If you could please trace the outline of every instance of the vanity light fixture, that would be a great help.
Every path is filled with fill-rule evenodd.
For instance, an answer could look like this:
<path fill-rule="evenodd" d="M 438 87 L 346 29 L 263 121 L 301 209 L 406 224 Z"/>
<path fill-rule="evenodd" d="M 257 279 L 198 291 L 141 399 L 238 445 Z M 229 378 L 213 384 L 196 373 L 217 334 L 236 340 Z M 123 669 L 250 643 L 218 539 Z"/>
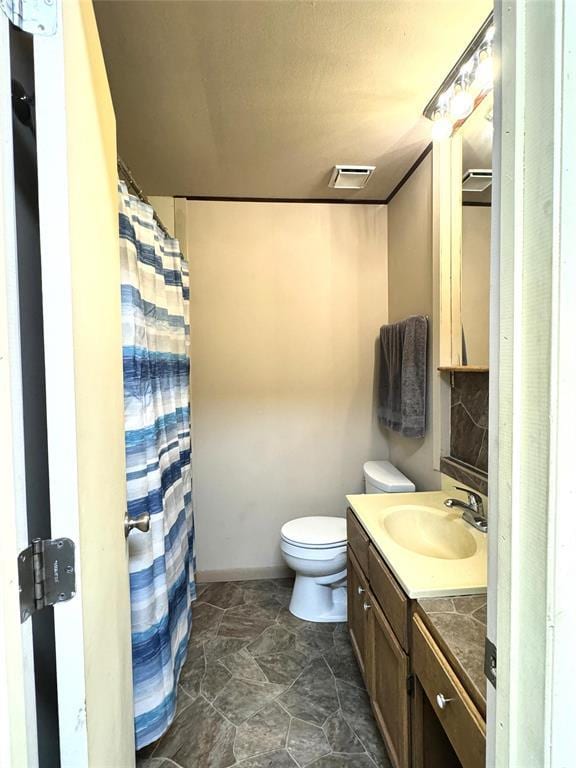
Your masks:
<path fill-rule="evenodd" d="M 436 109 L 432 118 L 433 122 L 432 131 L 432 136 L 434 140 L 440 140 L 448 137 L 452 134 L 453 126 L 453 122 L 448 112 L 448 94 L 445 93 L 440 96 L 437 109 Z"/>
<path fill-rule="evenodd" d="M 435 140 L 449 137 L 455 129 L 460 126 L 493 87 L 493 52 L 494 22 L 493 13 L 491 13 L 425 108 L 422 114 L 433 122 L 432 135 Z"/>

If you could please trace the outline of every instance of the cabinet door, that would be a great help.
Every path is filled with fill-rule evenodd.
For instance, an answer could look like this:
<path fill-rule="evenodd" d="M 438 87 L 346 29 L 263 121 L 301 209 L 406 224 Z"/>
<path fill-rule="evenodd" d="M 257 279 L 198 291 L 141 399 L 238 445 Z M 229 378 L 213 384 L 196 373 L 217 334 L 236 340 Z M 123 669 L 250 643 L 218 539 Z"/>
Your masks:
<path fill-rule="evenodd" d="M 412 768 L 463 768 L 442 726 L 417 677 L 414 678 L 414 693 L 412 711 Z"/>
<path fill-rule="evenodd" d="M 347 577 L 348 599 L 348 625 L 351 642 L 357 658 L 361 672 L 368 688 L 369 684 L 366 665 L 367 617 L 368 609 L 364 606 L 368 606 L 368 588 L 367 581 L 352 551 L 348 547 L 348 572 Z"/>
<path fill-rule="evenodd" d="M 409 768 L 410 751 L 409 728 L 409 699 L 408 690 L 409 660 L 398 641 L 393 631 L 375 599 L 370 594 L 368 601 L 370 605 L 368 627 L 368 667 L 369 687 L 374 713 L 389 753 L 393 768 Z"/>

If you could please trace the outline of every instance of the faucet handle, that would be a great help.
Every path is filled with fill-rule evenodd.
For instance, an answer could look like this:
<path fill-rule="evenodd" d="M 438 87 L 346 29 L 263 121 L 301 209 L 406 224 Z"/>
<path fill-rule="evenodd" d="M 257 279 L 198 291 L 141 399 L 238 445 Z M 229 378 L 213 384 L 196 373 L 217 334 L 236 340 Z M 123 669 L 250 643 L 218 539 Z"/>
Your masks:
<path fill-rule="evenodd" d="M 474 504 L 478 510 L 478 511 L 482 511 L 483 507 L 483 501 L 481 495 L 470 489 L 458 486 L 454 486 L 455 490 L 458 490 L 468 494 L 468 498 L 470 505 Z"/>

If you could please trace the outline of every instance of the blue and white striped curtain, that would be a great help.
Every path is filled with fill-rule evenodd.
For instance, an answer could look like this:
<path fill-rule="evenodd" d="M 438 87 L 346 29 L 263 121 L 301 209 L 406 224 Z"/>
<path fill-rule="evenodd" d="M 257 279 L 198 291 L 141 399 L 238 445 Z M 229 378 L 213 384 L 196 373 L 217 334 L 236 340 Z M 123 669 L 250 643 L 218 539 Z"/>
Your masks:
<path fill-rule="evenodd" d="M 154 221 L 152 208 L 128 193 L 125 183 L 119 182 L 121 279 L 128 513 L 132 517 L 149 511 L 151 522 L 149 533 L 133 532 L 129 538 L 133 672 L 136 745 L 139 749 L 159 738 L 173 721 L 178 677 L 185 658 L 191 627 L 191 603 L 195 598 L 194 567 L 194 530 L 191 497 L 191 458 L 190 445 L 188 269 L 177 240 L 166 237 Z"/>

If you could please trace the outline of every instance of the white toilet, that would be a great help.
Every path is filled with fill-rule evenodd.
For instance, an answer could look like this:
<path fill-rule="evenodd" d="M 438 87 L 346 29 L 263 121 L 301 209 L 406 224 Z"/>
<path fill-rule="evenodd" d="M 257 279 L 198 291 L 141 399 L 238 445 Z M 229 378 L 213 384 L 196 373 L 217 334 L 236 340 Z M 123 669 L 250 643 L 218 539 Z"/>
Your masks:
<path fill-rule="evenodd" d="M 345 622 L 347 617 L 346 592 L 346 566 L 347 550 L 346 519 L 339 517 L 314 516 L 297 518 L 282 525 L 280 546 L 285 562 L 296 574 L 289 610 L 296 617 L 313 622 Z M 414 492 L 415 485 L 388 461 L 369 461 L 364 464 L 365 493 Z"/>

